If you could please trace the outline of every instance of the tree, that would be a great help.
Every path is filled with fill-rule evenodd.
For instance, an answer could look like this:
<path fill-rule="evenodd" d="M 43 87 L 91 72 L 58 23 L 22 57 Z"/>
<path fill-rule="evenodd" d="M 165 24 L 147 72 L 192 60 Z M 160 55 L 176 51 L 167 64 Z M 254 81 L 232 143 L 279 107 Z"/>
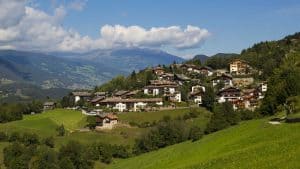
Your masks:
<path fill-rule="evenodd" d="M 11 142 L 20 141 L 21 139 L 20 133 L 16 132 L 15 132 L 11 133 L 11 135 L 9 137 L 8 141 Z"/>
<path fill-rule="evenodd" d="M 189 137 L 189 139 L 193 141 L 193 142 L 199 140 L 203 135 L 204 134 L 202 129 L 201 128 L 197 126 L 193 126 L 190 130 Z"/>
<path fill-rule="evenodd" d="M 88 122 L 87 126 L 91 129 L 95 129 L 95 128 L 97 125 L 96 121 L 96 117 L 94 116 L 88 116 L 87 119 L 87 124 Z"/>
<path fill-rule="evenodd" d="M 73 165 L 76 169 L 89 169 L 93 168 L 94 163 L 88 158 L 85 147 L 78 142 L 74 141 L 69 141 L 66 145 L 62 146 L 59 151 L 59 158 L 60 160 L 66 157 L 68 157 L 71 161 Z"/>
<path fill-rule="evenodd" d="M 238 113 L 234 111 L 232 104 L 228 102 L 226 102 L 222 104 L 222 110 L 224 113 L 226 120 L 230 125 L 234 125 L 238 124 L 238 123 L 240 120 L 239 114 Z"/>
<path fill-rule="evenodd" d="M 22 143 L 23 141 L 24 145 L 29 146 L 29 145 L 38 144 L 39 142 L 39 138 L 37 134 L 31 133 L 24 133 L 22 137 Z"/>
<path fill-rule="evenodd" d="M 215 99 L 215 95 L 214 90 L 211 86 L 207 86 L 203 97 L 202 105 L 205 107 L 210 111 L 212 111 L 214 106 Z"/>
<path fill-rule="evenodd" d="M 31 163 L 30 169 L 60 169 L 59 165 L 58 164 L 58 158 L 57 154 L 53 149 L 49 149 L 48 147 L 43 146 L 41 147 L 40 147 L 37 154 L 36 159 L 34 159 Z"/>
<path fill-rule="evenodd" d="M 211 133 L 209 132 L 214 132 L 225 128 L 229 126 L 230 125 L 227 121 L 225 116 L 222 104 L 216 104 L 213 109 L 213 113 L 207 127 L 206 132 Z"/>
<path fill-rule="evenodd" d="M 75 168 L 71 160 L 69 159 L 71 158 L 65 157 L 60 160 L 59 161 L 59 165 L 60 169 L 75 169 Z"/>
<path fill-rule="evenodd" d="M 54 138 L 51 136 L 46 138 L 43 140 L 43 143 L 47 146 L 51 148 L 54 148 L 55 144 L 54 142 Z"/>
<path fill-rule="evenodd" d="M 56 130 L 58 134 L 58 136 L 64 136 L 65 134 L 65 129 L 63 124 L 59 126 L 56 128 Z"/>

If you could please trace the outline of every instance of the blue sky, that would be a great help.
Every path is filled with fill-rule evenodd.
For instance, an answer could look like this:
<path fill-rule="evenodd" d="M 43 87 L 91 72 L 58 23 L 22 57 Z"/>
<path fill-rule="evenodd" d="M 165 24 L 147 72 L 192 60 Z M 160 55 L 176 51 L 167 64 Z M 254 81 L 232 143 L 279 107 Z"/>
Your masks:
<path fill-rule="evenodd" d="M 100 34 L 100 29 L 105 25 L 121 25 L 125 27 L 136 25 L 147 30 L 153 27 L 161 27 L 180 26 L 183 30 L 188 25 L 195 26 L 208 31 L 211 34 L 203 40 L 199 41 L 200 45 L 199 44 L 192 48 L 186 49 L 175 49 L 167 45 L 161 48 L 178 55 L 187 56 L 197 54 L 206 54 L 211 55 L 220 52 L 235 52 L 239 53 L 242 49 L 252 46 L 254 43 L 267 40 L 274 40 L 279 39 L 287 35 L 300 31 L 300 0 L 294 0 L 209 0 L 206 1 L 202 0 L 66 0 L 60 1 L 56 0 L 32 0 L 32 6 L 51 15 L 56 8 L 63 6 L 65 10 L 65 15 L 60 24 L 64 29 L 71 29 L 77 32 L 82 36 L 86 35 L 93 39 L 99 38 Z M 72 3 L 79 5 L 75 7 L 68 7 Z"/>

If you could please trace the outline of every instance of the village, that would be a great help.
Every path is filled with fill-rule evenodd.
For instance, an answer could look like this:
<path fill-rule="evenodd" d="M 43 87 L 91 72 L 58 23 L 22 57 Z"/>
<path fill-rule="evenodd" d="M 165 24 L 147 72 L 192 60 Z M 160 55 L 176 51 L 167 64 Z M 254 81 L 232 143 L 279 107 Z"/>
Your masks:
<path fill-rule="evenodd" d="M 159 65 L 146 70 L 151 71 L 155 78 L 154 80 L 150 80 L 148 85 L 136 90 L 120 90 L 110 93 L 106 91 L 75 91 L 71 93 L 75 105 L 81 105 L 77 103 L 89 103 L 89 108 L 82 106 L 77 108 L 81 109 L 83 114 L 96 117 L 97 125 L 97 129 L 112 129 L 118 122 L 117 114 L 121 113 L 132 112 L 140 112 L 173 109 L 180 107 L 198 107 L 203 105 L 203 98 L 206 92 L 206 87 L 212 87 L 216 95 L 215 102 L 220 103 L 230 102 L 235 110 L 246 109 L 252 111 L 259 107 L 260 101 L 264 96 L 267 90 L 267 82 L 263 81 L 258 81 L 252 76 L 255 71 L 246 61 L 239 59 L 233 59 L 228 66 L 229 69 L 218 69 L 214 70 L 207 66 L 200 66 L 188 63 L 176 64 L 171 65 L 173 72 Z M 56 104 L 55 102 L 44 102 L 44 110 L 54 109 Z M 189 87 L 187 92 L 180 89 L 187 83 Z M 185 100 L 181 97 L 185 95 Z M 180 73 L 175 73 L 175 70 Z"/>

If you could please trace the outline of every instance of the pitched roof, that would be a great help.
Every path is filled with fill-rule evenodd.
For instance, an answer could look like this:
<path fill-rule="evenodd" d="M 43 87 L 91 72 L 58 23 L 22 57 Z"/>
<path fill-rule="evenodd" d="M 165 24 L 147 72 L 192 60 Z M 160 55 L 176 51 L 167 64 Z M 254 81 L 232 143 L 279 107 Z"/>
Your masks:
<path fill-rule="evenodd" d="M 94 98 L 90 101 L 93 103 L 99 102 L 100 101 L 106 98 L 104 97 L 106 96 L 98 96 Z"/>
<path fill-rule="evenodd" d="M 104 92 L 95 92 L 94 95 L 100 96 L 104 96 L 108 93 Z"/>
<path fill-rule="evenodd" d="M 113 95 L 117 96 L 121 96 L 126 94 L 130 92 L 131 91 L 121 90 L 119 91 L 118 91 Z"/>
<path fill-rule="evenodd" d="M 47 106 L 53 106 L 57 103 L 53 102 L 46 102 L 42 105 Z"/>
<path fill-rule="evenodd" d="M 83 92 L 85 91 L 81 92 L 80 91 L 78 92 L 73 92 L 71 93 L 75 96 L 79 96 L 86 97 L 93 95 L 92 94 L 88 92 Z"/>
<path fill-rule="evenodd" d="M 107 98 L 99 102 L 104 103 L 129 103 L 144 102 L 162 102 L 162 98 L 147 98 L 131 99 L 124 99 L 117 97 L 109 97 L 111 98 Z"/>

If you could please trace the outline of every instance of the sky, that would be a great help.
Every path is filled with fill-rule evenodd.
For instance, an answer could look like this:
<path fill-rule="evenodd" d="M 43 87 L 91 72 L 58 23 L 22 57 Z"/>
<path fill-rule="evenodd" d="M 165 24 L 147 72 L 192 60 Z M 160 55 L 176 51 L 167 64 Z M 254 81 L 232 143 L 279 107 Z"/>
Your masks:
<path fill-rule="evenodd" d="M 0 0 L 0 49 L 32 50 L 45 51 L 61 51 L 84 52 L 96 49 L 109 49 L 139 47 L 161 49 L 173 54 L 186 58 L 190 58 L 196 54 L 212 55 L 218 53 L 239 53 L 243 49 L 250 47 L 255 43 L 268 40 L 276 40 L 293 33 L 300 31 L 300 0 L 294 0 L 172 0 Z"/>

